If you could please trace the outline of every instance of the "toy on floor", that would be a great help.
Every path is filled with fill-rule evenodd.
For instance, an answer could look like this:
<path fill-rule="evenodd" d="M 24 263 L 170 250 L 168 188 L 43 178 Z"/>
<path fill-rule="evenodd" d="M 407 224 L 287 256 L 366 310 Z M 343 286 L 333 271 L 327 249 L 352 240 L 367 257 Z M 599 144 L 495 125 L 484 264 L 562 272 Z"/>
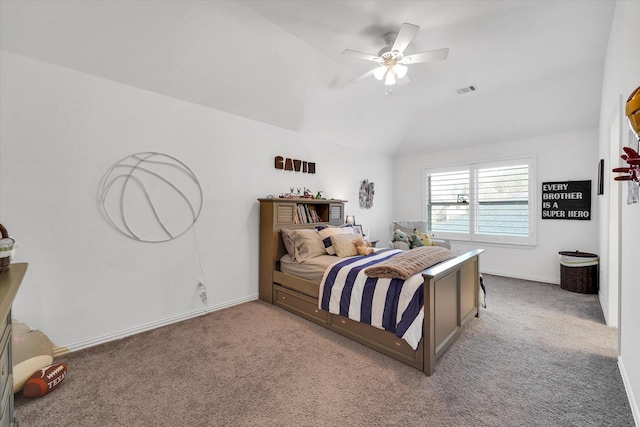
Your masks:
<path fill-rule="evenodd" d="M 58 364 L 50 365 L 42 368 L 31 376 L 26 382 L 23 389 L 23 396 L 29 398 L 34 398 L 41 397 L 56 389 L 65 378 L 67 373 L 67 366 L 64 362 Z"/>
<path fill-rule="evenodd" d="M 37 330 L 33 330 L 27 325 L 13 319 L 12 326 L 13 335 L 12 348 L 13 378 L 14 382 L 13 392 L 16 393 L 22 390 L 29 377 L 43 368 L 53 363 L 53 344 L 43 332 Z"/>

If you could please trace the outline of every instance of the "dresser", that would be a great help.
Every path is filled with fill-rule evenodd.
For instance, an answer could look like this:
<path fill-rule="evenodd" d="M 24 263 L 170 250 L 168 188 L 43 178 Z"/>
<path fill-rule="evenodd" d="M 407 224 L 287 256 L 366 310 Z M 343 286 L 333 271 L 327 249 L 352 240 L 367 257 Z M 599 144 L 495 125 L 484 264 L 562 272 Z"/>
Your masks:
<path fill-rule="evenodd" d="M 0 394 L 1 398 L 0 402 L 0 427 L 13 427 L 18 425 L 14 410 L 13 382 L 12 369 L 12 326 L 11 307 L 26 272 L 28 263 L 15 263 L 10 265 L 8 269 L 0 273 Z"/>

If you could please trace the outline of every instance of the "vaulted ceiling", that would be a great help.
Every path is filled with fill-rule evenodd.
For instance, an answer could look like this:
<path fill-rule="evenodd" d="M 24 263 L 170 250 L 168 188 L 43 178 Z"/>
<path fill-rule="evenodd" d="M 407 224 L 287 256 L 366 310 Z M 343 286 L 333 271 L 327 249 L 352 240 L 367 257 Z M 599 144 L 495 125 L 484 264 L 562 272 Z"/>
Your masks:
<path fill-rule="evenodd" d="M 272 1 L 8 1 L 0 1 L 0 48 L 11 52 L 269 124 L 346 145 L 392 155 L 405 155 L 474 145 L 515 140 L 598 127 L 604 57 L 615 3 L 608 0 L 506 1 Z M 384 45 L 383 34 L 398 30 L 404 21 L 421 27 L 404 54 L 448 47 L 450 51 L 447 61 L 410 65 L 408 75 L 410 82 L 385 95 L 384 85 L 373 78 L 354 84 L 348 82 L 374 67 L 375 63 L 340 55 L 345 48 L 376 54 Z M 473 84 L 478 90 L 459 95 L 456 90 Z"/>

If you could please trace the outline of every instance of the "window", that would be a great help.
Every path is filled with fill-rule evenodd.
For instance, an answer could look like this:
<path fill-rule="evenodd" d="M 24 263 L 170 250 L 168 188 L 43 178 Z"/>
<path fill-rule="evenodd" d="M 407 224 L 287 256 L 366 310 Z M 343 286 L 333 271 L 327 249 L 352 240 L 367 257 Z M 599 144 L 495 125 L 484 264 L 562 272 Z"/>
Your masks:
<path fill-rule="evenodd" d="M 429 229 L 439 237 L 460 240 L 529 245 L 535 245 L 535 213 L 534 158 L 522 159 L 498 162 L 473 164 L 443 169 L 430 169 L 426 171 L 426 215 Z"/>

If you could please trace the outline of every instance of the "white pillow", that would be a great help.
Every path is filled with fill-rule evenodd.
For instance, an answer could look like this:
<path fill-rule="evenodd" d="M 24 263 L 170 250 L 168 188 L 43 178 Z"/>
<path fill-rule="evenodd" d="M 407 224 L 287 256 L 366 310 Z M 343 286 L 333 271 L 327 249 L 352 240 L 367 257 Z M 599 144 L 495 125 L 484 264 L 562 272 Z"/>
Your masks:
<path fill-rule="evenodd" d="M 337 257 L 342 257 L 357 256 L 358 254 L 357 249 L 354 242 L 356 239 L 361 238 L 359 234 L 338 234 L 330 237 L 333 246 L 335 249 Z"/>
<path fill-rule="evenodd" d="M 330 255 L 335 255 L 336 253 L 331 240 L 331 236 L 343 234 L 353 234 L 353 227 L 327 227 L 319 230 L 318 233 L 322 240 L 326 251 Z"/>

